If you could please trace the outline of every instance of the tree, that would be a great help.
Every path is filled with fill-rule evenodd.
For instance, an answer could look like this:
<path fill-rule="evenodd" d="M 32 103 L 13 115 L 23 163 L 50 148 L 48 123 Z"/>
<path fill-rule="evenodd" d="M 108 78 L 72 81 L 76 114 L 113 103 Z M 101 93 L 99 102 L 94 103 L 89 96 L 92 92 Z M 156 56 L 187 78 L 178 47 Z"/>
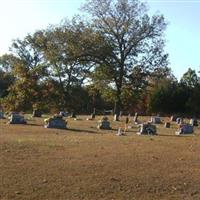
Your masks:
<path fill-rule="evenodd" d="M 194 69 L 193 71 L 190 67 L 187 72 L 183 74 L 183 75 L 180 81 L 181 83 L 189 87 L 190 88 L 194 88 L 198 83 L 198 77 Z"/>
<path fill-rule="evenodd" d="M 167 66 L 167 55 L 163 53 L 164 42 L 162 38 L 163 32 L 166 28 L 166 24 L 162 15 L 155 15 L 151 17 L 148 16 L 146 6 L 142 3 L 136 0 L 101 0 L 103 1 L 95 0 L 88 0 L 83 9 L 91 15 L 92 25 L 93 29 L 105 39 L 109 50 L 105 56 L 101 57 L 96 54 L 90 54 L 90 57 L 96 59 L 98 62 L 97 69 L 94 73 L 101 71 L 102 77 L 101 81 L 106 81 L 110 87 L 115 88 L 116 113 L 118 114 L 123 105 L 122 100 L 123 88 L 131 88 L 130 85 L 134 87 L 134 79 L 138 77 L 134 75 L 135 67 L 139 68 L 140 72 L 142 76 L 140 80 L 141 86 L 136 87 L 142 87 L 146 80 L 146 78 L 155 68 Z"/>
<path fill-rule="evenodd" d="M 0 98 L 2 98 L 8 95 L 8 90 L 10 86 L 14 83 L 14 76 L 12 74 L 12 63 L 13 63 L 15 59 L 12 55 L 6 54 L 0 57 Z"/>
<path fill-rule="evenodd" d="M 8 73 L 5 72 L 0 70 L 0 98 L 2 98 L 8 95 L 8 88 L 12 85 L 14 81 L 14 76 L 13 78 L 12 74 Z"/>
<path fill-rule="evenodd" d="M 11 69 L 12 75 L 14 76 L 15 80 L 9 88 L 9 95 L 4 99 L 4 103 L 8 110 L 31 110 L 33 105 L 39 105 L 42 101 L 41 79 L 43 78 L 46 72 L 45 70 L 46 66 L 43 62 L 43 58 L 41 54 L 34 48 L 33 44 L 35 38 L 29 35 L 22 40 L 17 39 L 13 42 L 11 50 L 12 54 L 8 55 L 4 55 L 2 58 L 3 60 L 2 65 L 7 69 Z"/>
<path fill-rule="evenodd" d="M 81 59 L 82 47 L 84 45 L 83 41 L 85 36 L 88 32 L 88 30 L 84 23 L 73 18 L 72 22 L 66 21 L 58 26 L 50 27 L 44 31 L 40 31 L 35 33 L 36 40 L 35 47 L 43 54 L 45 59 L 48 64 L 48 69 L 49 75 L 54 81 L 58 83 L 58 87 L 57 88 L 59 92 L 60 98 L 59 107 L 64 110 L 66 107 L 70 107 L 74 101 L 73 96 L 74 93 L 72 92 L 75 87 L 77 91 L 77 88 L 82 86 L 92 66 L 90 62 L 87 61 L 87 59 Z M 79 47 L 77 44 L 79 41 Z"/>
<path fill-rule="evenodd" d="M 198 105 L 199 99 L 200 90 L 198 85 L 193 89 L 192 90 L 188 87 L 184 85 L 181 83 L 175 82 L 171 80 L 163 80 L 161 83 L 154 88 L 150 95 L 149 106 L 149 110 L 152 112 L 160 112 L 170 114 L 178 113 L 181 114 L 197 114 L 199 111 Z"/>

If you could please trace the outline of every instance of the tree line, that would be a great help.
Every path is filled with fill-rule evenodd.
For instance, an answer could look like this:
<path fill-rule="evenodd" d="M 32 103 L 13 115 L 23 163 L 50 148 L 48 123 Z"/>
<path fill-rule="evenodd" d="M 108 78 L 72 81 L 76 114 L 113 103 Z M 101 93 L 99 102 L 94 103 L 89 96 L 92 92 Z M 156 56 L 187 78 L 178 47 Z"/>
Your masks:
<path fill-rule="evenodd" d="M 21 39 L 14 40 L 10 48 L 10 53 L 0 56 L 0 101 L 1 105 L 5 110 L 22 111 L 30 111 L 34 109 L 39 109 L 50 112 L 55 112 L 61 110 L 75 111 L 81 113 L 86 113 L 90 112 L 95 108 L 100 111 L 104 109 L 114 109 L 115 114 L 119 115 L 121 110 L 131 113 L 136 111 L 143 113 L 156 112 L 171 113 L 175 112 L 188 113 L 192 112 L 199 113 L 197 102 L 199 102 L 199 85 L 198 78 L 195 72 L 190 69 L 183 77 L 179 83 L 173 75 L 169 66 L 168 55 L 164 51 L 165 40 L 164 39 L 164 32 L 167 25 L 163 15 L 148 16 L 147 5 L 136 0 L 104 0 L 100 1 L 96 0 L 88 0 L 82 8 L 87 17 L 81 16 L 76 16 L 69 20 L 64 20 L 58 25 L 52 25 L 43 30 L 39 30 Z M 195 76 L 197 80 L 194 83 Z"/>

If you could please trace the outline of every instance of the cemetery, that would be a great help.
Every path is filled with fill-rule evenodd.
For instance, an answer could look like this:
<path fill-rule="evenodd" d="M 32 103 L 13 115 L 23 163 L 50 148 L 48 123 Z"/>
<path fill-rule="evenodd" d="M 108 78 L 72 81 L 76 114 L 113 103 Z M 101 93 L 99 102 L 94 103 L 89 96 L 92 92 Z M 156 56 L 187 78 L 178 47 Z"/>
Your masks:
<path fill-rule="evenodd" d="M 98 199 L 107 199 L 103 188 L 106 187 L 106 191 L 113 197 L 113 191 L 116 199 L 130 199 L 133 197 L 137 199 L 144 199 L 141 195 L 149 195 L 159 200 L 161 195 L 170 198 L 182 194 L 187 196 L 187 194 L 198 196 L 196 193 L 200 189 L 198 184 L 194 186 L 191 182 L 198 179 L 199 175 L 199 170 L 191 171 L 199 163 L 197 155 L 200 151 L 200 127 L 190 125 L 191 119 L 183 119 L 187 124 L 177 124 L 176 121 L 172 122 L 166 127 L 162 124 L 158 124 L 150 123 L 151 116 L 137 116 L 141 124 L 135 124 L 133 120 L 128 120 L 127 116 L 121 116 L 119 121 L 114 121 L 114 116 L 110 115 L 102 116 L 96 115 L 95 119 L 87 121 L 87 116 L 77 115 L 75 116 L 81 120 L 74 121 L 69 114 L 67 118 L 59 115 L 37 118 L 29 118 L 29 115 L 25 114 L 23 119 L 27 119 L 27 126 L 22 125 L 7 124 L 8 119 L 0 119 L 0 139 L 1 154 L 0 159 L 1 164 L 0 169 L 0 175 L 7 174 L 4 178 L 3 184 L 10 185 L 14 180 L 18 180 L 18 184 L 11 187 L 4 187 L 0 182 L 0 193 L 7 199 L 25 199 L 36 196 L 39 200 L 41 194 L 47 197 L 55 199 L 62 199 L 63 197 L 73 199 L 80 199 L 87 196 L 90 200 L 94 195 Z M 164 122 L 169 123 L 169 118 L 165 117 L 159 117 Z M 32 188 L 37 188 L 41 187 L 42 191 L 38 192 L 33 192 Z M 16 120 L 19 116 L 16 114 L 12 116 L 12 120 Z M 6 167 L 7 163 L 12 170 Z M 160 194 L 153 191 L 159 190 Z M 121 169 L 123 173 L 119 176 Z M 173 173 L 173 178 L 169 175 Z"/>
<path fill-rule="evenodd" d="M 170 0 L 161 5 L 161 1 L 119 0 L 95 0 L 59 1 L 54 0 L 36 1 L 12 0 L 1 4 L 2 16 L 0 22 L 1 26 L 0 65 L 0 200 L 200 200 L 200 74 L 198 54 L 200 45 L 198 37 L 200 33 L 198 18 L 200 17 L 196 2 L 192 2 Z M 80 8 L 76 14 L 74 8 L 80 4 Z"/>

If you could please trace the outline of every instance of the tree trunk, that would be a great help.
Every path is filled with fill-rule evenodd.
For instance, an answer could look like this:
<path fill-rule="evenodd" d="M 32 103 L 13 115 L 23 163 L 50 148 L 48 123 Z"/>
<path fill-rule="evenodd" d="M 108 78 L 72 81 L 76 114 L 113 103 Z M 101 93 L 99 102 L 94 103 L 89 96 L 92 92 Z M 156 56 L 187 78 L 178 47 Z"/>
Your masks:
<path fill-rule="evenodd" d="M 117 100 L 115 102 L 114 110 L 114 114 L 115 118 L 114 116 L 114 121 L 119 121 L 120 112 L 122 108 L 121 96 L 120 98 L 121 94 L 121 90 L 119 88 L 117 91 Z"/>

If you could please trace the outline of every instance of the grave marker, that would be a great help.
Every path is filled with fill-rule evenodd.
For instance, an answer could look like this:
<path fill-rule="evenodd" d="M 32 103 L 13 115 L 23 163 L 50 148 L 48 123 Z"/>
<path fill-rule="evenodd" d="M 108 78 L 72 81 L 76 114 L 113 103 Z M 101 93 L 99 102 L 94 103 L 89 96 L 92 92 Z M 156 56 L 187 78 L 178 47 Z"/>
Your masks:
<path fill-rule="evenodd" d="M 44 127 L 47 128 L 53 128 L 62 129 L 66 129 L 67 127 L 67 123 L 64 119 L 63 120 L 61 116 L 55 116 L 44 120 L 45 124 Z"/>
<path fill-rule="evenodd" d="M 180 126 L 179 130 L 174 133 L 177 135 L 188 134 L 192 134 L 193 132 L 193 126 L 188 124 L 184 124 L 180 125 Z"/>
<path fill-rule="evenodd" d="M 190 124 L 193 126 L 198 126 L 198 120 L 194 118 L 192 119 L 190 119 Z"/>
<path fill-rule="evenodd" d="M 9 124 L 26 124 L 27 123 L 24 117 L 24 116 L 17 114 L 11 114 L 10 119 L 8 123 Z"/>
<path fill-rule="evenodd" d="M 147 124 L 140 124 L 139 127 L 139 132 L 136 134 L 141 135 L 156 135 L 157 134 L 156 131 L 156 126 L 150 123 L 145 123 Z"/>
<path fill-rule="evenodd" d="M 162 122 L 161 123 L 161 118 L 157 116 L 155 117 L 151 117 L 151 121 L 150 122 L 154 124 L 161 124 Z"/>
<path fill-rule="evenodd" d="M 33 113 L 32 117 L 42 117 L 42 112 L 39 110 L 34 110 Z"/>
<path fill-rule="evenodd" d="M 103 129 L 107 130 L 111 129 L 110 124 L 110 122 L 109 122 L 107 117 L 103 117 L 102 119 L 98 121 L 98 124 L 97 128 L 99 129 Z"/>
<path fill-rule="evenodd" d="M 0 119 L 5 119 L 4 114 L 4 113 L 0 111 Z"/>

